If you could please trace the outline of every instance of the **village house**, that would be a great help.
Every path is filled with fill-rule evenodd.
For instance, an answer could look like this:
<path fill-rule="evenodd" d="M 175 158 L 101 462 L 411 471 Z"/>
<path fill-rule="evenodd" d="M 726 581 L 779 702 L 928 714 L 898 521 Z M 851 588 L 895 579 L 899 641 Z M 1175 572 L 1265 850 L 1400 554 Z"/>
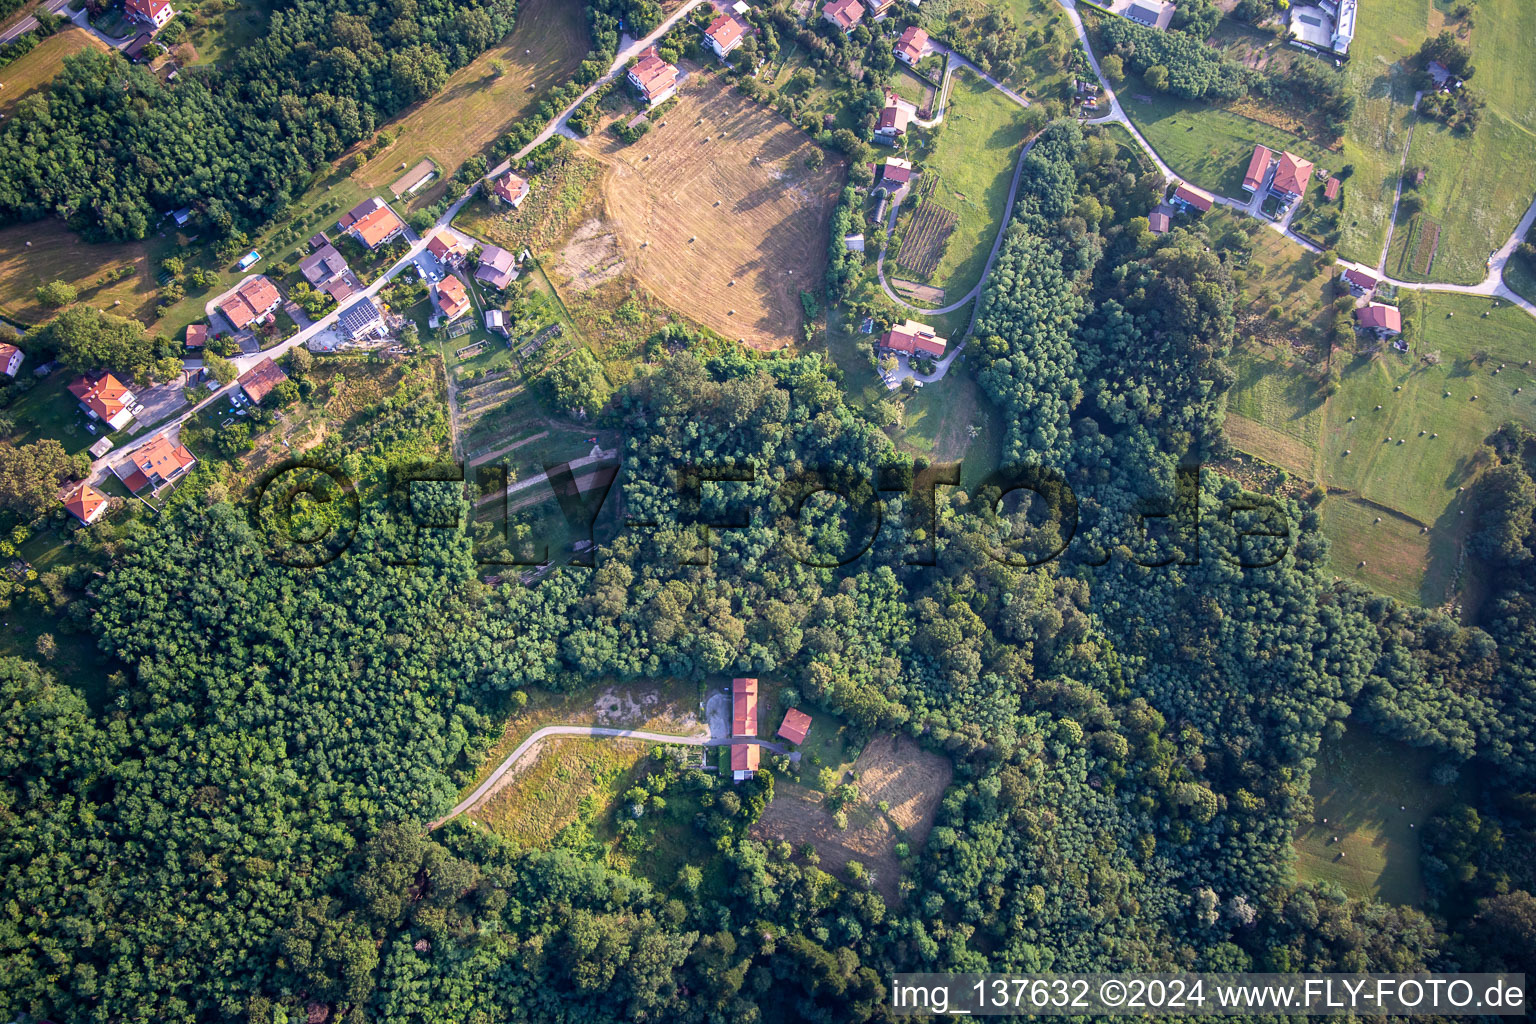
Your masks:
<path fill-rule="evenodd" d="M 368 249 L 372 250 L 387 243 L 405 230 L 405 226 L 382 198 L 374 197 L 357 205 L 338 222 L 338 227 L 346 234 L 356 239 Z"/>
<path fill-rule="evenodd" d="M 492 181 L 490 190 L 493 201 L 498 201 L 516 209 L 530 192 L 530 185 L 527 180 L 510 171 Z"/>
<path fill-rule="evenodd" d="M 65 508 L 77 520 L 84 525 L 91 525 L 106 511 L 110 500 L 107 495 L 83 482 L 66 491 L 62 499 Z"/>
<path fill-rule="evenodd" d="M 823 18 L 845 34 L 850 34 L 863 18 L 865 10 L 861 0 L 832 0 L 822 7 Z"/>
<path fill-rule="evenodd" d="M 1134 0 L 1118 12 L 1127 19 L 1145 27 L 1160 30 L 1167 30 L 1175 10 L 1175 4 L 1163 0 Z"/>
<path fill-rule="evenodd" d="M 886 104 L 880 112 L 872 140 L 889 145 L 897 145 L 906 132 L 911 116 L 909 110 L 899 102 L 895 95 L 888 93 Z"/>
<path fill-rule="evenodd" d="M 1155 210 L 1148 215 L 1149 228 L 1153 234 L 1166 234 L 1171 228 L 1171 219 L 1168 214 L 1159 210 Z"/>
<path fill-rule="evenodd" d="M 1363 307 L 1356 309 L 1355 315 L 1360 328 L 1375 335 L 1379 340 L 1401 334 L 1401 315 L 1398 307 L 1376 303 L 1370 303 Z"/>
<path fill-rule="evenodd" d="M 1288 201 L 1293 201 L 1303 196 L 1313 172 L 1313 163 L 1288 152 L 1282 152 L 1270 188 L 1270 193 Z"/>
<path fill-rule="evenodd" d="M 895 5 L 895 0 L 864 0 L 865 5 L 874 21 L 879 21 L 884 19 Z"/>
<path fill-rule="evenodd" d="M 113 431 L 121 430 L 134 419 L 135 414 L 141 409 L 133 392 L 110 373 L 100 372 L 83 376 L 68 386 L 67 390 L 76 398 L 80 407 L 90 419 L 105 423 Z"/>
<path fill-rule="evenodd" d="M 1373 294 L 1378 283 L 1377 279 L 1372 275 L 1362 270 L 1351 268 L 1344 271 L 1342 277 L 1352 295 L 1358 297 Z"/>
<path fill-rule="evenodd" d="M 1242 188 L 1251 195 L 1255 193 L 1262 187 L 1275 158 L 1274 152 L 1265 146 L 1256 145 L 1247 170 L 1242 182 Z"/>
<path fill-rule="evenodd" d="M 262 324 L 277 308 L 282 300 L 275 286 L 265 275 L 259 275 L 243 283 L 220 302 L 217 307 L 237 332 L 249 326 Z"/>
<path fill-rule="evenodd" d="M 453 234 L 445 230 L 439 230 L 430 237 L 427 244 L 427 251 L 442 263 L 451 266 L 457 266 L 461 264 L 468 251 L 466 244 Z"/>
<path fill-rule="evenodd" d="M 347 339 L 355 341 L 370 338 L 382 338 L 388 334 L 388 328 L 382 312 L 371 298 L 364 297 L 342 311 L 338 317 L 338 325 Z"/>
<path fill-rule="evenodd" d="M 929 41 L 929 36 L 924 30 L 916 26 L 909 26 L 902 34 L 895 45 L 894 54 L 897 59 L 909 65 L 915 65 L 925 54 Z"/>
<path fill-rule="evenodd" d="M 475 274 L 475 279 L 483 282 L 498 290 L 505 289 L 518 275 L 515 255 L 509 251 L 493 245 L 485 245 L 482 250 L 478 267 Z"/>
<path fill-rule="evenodd" d="M 162 432 L 113 467 L 113 471 L 130 491 L 137 494 L 147 489 L 156 491 L 182 477 L 197 461 L 187 448 L 179 443 L 174 443 Z"/>
<path fill-rule="evenodd" d="M 186 331 L 186 347 L 190 349 L 199 349 L 205 347 L 208 336 L 208 326 L 204 324 L 191 324 Z"/>
<path fill-rule="evenodd" d="M 671 98 L 676 92 L 679 72 L 676 67 L 660 58 L 655 47 L 651 46 L 645 50 L 637 62 L 628 69 L 627 78 L 631 86 L 635 88 L 648 107 L 653 107 Z"/>
<path fill-rule="evenodd" d="M 719 59 L 724 61 L 728 54 L 740 46 L 745 37 L 745 26 L 733 16 L 728 14 L 720 14 L 705 28 L 705 36 L 709 46 Z"/>
<path fill-rule="evenodd" d="M 266 398 L 279 383 L 288 379 L 285 373 L 270 357 L 266 357 L 236 379 L 237 386 L 251 404 L 258 405 Z"/>
<path fill-rule="evenodd" d="M 467 313 L 472 306 L 465 284 L 452 274 L 448 274 L 433 287 L 434 304 L 445 319 L 450 322 Z"/>
<path fill-rule="evenodd" d="M 6 375 L 14 378 L 19 371 L 25 359 L 25 355 L 17 346 L 6 343 L 0 343 L 0 371 Z"/>
<path fill-rule="evenodd" d="M 897 158 L 887 159 L 880 167 L 879 183 L 891 192 L 895 192 L 905 187 L 915 176 L 912 164 L 908 161 Z"/>
<path fill-rule="evenodd" d="M 937 336 L 931 326 L 908 319 L 903 323 L 888 330 L 879 338 L 878 347 L 883 351 L 912 356 L 942 357 L 948 340 Z"/>
<path fill-rule="evenodd" d="M 162 28 L 177 14 L 166 0 L 125 0 L 124 7 L 125 16 L 130 20 L 152 26 L 152 31 L 157 31 Z"/>
<path fill-rule="evenodd" d="M 298 269 L 311 286 L 328 294 L 339 303 L 362 289 L 361 283 L 351 271 L 345 259 L 328 240 L 301 262 Z"/>
<path fill-rule="evenodd" d="M 1175 189 L 1171 198 L 1171 202 L 1178 205 L 1191 212 L 1207 212 L 1214 206 L 1214 197 L 1205 191 L 1181 182 Z"/>
<path fill-rule="evenodd" d="M 754 678 L 735 678 L 732 684 L 732 738 L 756 737 L 758 729 L 758 680 Z M 731 767 L 733 781 L 741 781 L 753 777 L 760 764 L 760 749 L 757 744 L 733 743 L 731 747 Z"/>
<path fill-rule="evenodd" d="M 777 736 L 797 745 L 804 743 L 813 720 L 811 716 L 797 709 L 792 708 L 786 711 L 783 721 L 777 732 Z"/>

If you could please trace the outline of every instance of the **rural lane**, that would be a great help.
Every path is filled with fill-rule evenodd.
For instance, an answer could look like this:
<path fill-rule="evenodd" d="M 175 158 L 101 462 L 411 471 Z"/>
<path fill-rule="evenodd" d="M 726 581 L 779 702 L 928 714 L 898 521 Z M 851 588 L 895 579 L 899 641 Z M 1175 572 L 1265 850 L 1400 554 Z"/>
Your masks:
<path fill-rule="evenodd" d="M 720 746 L 738 743 L 762 746 L 779 753 L 786 753 L 785 748 L 774 742 L 753 737 L 715 738 L 706 733 L 683 736 L 632 729 L 579 725 L 554 725 L 541 728 L 523 740 L 475 790 L 451 809 L 446 815 L 430 824 L 429 830 L 436 829 L 456 817 L 472 809 L 489 796 L 512 768 L 539 743 L 547 738 L 560 736 L 612 737 L 691 746 Z"/>

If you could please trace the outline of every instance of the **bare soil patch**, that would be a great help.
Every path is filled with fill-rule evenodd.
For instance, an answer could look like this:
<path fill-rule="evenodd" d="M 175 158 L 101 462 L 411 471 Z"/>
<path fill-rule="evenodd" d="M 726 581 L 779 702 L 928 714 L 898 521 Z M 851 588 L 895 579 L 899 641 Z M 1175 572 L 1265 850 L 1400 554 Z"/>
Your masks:
<path fill-rule="evenodd" d="M 555 269 L 570 282 L 570 287 L 577 292 L 586 292 L 609 280 L 621 275 L 625 268 L 624 258 L 616 236 L 611 226 L 596 217 L 584 222 L 574 233 L 562 250 Z"/>

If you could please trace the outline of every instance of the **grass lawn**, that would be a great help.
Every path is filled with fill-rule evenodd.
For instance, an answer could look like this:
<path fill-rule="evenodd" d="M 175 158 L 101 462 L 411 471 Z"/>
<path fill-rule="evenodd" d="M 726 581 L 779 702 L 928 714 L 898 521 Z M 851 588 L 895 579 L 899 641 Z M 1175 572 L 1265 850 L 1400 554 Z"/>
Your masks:
<path fill-rule="evenodd" d="M 1247 245 L 1248 257 L 1238 268 L 1242 286 L 1234 307 L 1240 321 L 1239 335 L 1288 346 L 1293 340 L 1304 339 L 1316 346 L 1325 345 L 1331 331 L 1332 269 L 1318 266 L 1315 260 L 1277 232 L 1262 226 L 1258 221 L 1218 207 L 1204 216 L 1218 241 L 1231 237 L 1234 232 L 1246 237 L 1246 243 L 1235 237 L 1238 250 Z"/>
<path fill-rule="evenodd" d="M 1008 191 L 1017 156 L 1024 140 L 1026 116 L 1019 106 L 969 72 L 961 70 L 953 75 L 950 102 L 935 146 L 913 149 L 922 163 L 923 176 L 937 179 L 923 184 L 929 200 L 958 214 L 958 221 L 935 273 L 926 282 L 945 288 L 947 303 L 967 293 L 978 281 L 1001 222 L 1006 216 Z"/>
<path fill-rule="evenodd" d="M 10 442 L 17 445 L 29 444 L 47 438 L 59 441 L 68 453 L 83 452 L 103 436 L 112 437 L 115 445 L 133 431 L 133 422 L 121 434 L 109 432 L 103 424 L 97 423 L 97 432 L 93 434 L 86 429 L 87 417 L 79 408 L 77 400 L 67 390 L 67 385 L 79 375 L 64 369 L 56 369 L 2 411 L 16 424 L 16 431 L 10 437 Z M 29 364 L 23 371 L 29 375 Z"/>
<path fill-rule="evenodd" d="M 892 393 L 892 399 L 903 408 L 903 425 L 892 434 L 901 446 L 937 462 L 963 461 L 962 486 L 969 486 L 1000 466 L 1003 432 L 1001 414 L 983 392 L 967 368 L 957 362 L 942 380 L 902 397 L 900 392 Z"/>
<path fill-rule="evenodd" d="M 551 0 L 527 0 L 519 5 L 514 32 L 449 78 L 443 89 L 383 127 L 396 136 L 394 142 L 358 168 L 354 175 L 362 188 L 383 191 L 407 168 L 424 158 L 434 159 L 443 175 L 410 201 L 413 208 L 429 205 L 441 197 L 445 182 L 467 158 L 481 153 L 531 108 L 545 91 L 570 77 L 585 55 L 588 45 L 585 15 L 581 5 Z M 499 76 L 491 65 L 499 61 L 506 69 Z"/>
<path fill-rule="evenodd" d="M 65 58 L 86 49 L 108 50 L 106 44 L 90 32 L 75 26 L 70 26 L 41 41 L 30 51 L 0 70 L 0 115 L 9 116 L 23 97 L 51 82 L 62 67 Z"/>
<path fill-rule="evenodd" d="M 190 22 L 185 41 L 192 43 L 198 55 L 193 65 L 217 64 L 230 54 L 239 52 L 257 39 L 266 29 L 270 11 L 269 0 L 205 0 L 194 13 L 181 15 Z"/>
<path fill-rule="evenodd" d="M 1379 739 L 1361 727 L 1348 730 L 1338 741 L 1324 741 L 1310 784 L 1315 808 L 1314 823 L 1298 830 L 1295 841 L 1297 875 L 1302 882 L 1333 881 L 1354 897 L 1377 897 L 1391 903 L 1417 905 L 1425 898 L 1420 861 L 1420 834 L 1426 821 L 1449 805 L 1465 786 L 1434 786 L 1431 781 L 1432 755 L 1424 749 Z"/>

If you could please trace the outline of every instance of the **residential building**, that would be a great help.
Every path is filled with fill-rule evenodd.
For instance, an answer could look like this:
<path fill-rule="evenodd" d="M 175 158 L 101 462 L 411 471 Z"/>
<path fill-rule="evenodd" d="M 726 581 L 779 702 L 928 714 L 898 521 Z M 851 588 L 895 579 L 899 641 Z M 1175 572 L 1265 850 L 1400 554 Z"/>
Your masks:
<path fill-rule="evenodd" d="M 176 12 L 166 0 L 125 0 L 124 7 L 125 16 L 130 20 L 152 26 L 154 32 L 162 28 L 174 17 Z"/>
<path fill-rule="evenodd" d="M 63 505 L 83 525 L 91 525 L 106 511 L 110 498 L 87 483 L 83 482 L 64 492 Z"/>
<path fill-rule="evenodd" d="M 1242 182 L 1242 188 L 1251 194 L 1255 193 L 1262 187 L 1275 158 L 1274 152 L 1263 145 L 1256 145 L 1246 173 Z"/>
<path fill-rule="evenodd" d="M 745 37 L 745 26 L 734 16 L 727 14 L 720 14 L 704 29 L 707 43 L 719 59 L 725 60 L 728 54 L 741 45 Z"/>
<path fill-rule="evenodd" d="M 1401 315 L 1398 307 L 1376 303 L 1370 303 L 1363 307 L 1356 309 L 1355 315 L 1360 328 L 1370 332 L 1380 339 L 1401 334 Z"/>
<path fill-rule="evenodd" d="M 486 311 L 484 321 L 486 330 L 502 334 L 504 337 L 509 335 L 504 312 L 500 309 L 493 308 Z"/>
<path fill-rule="evenodd" d="M 476 271 L 475 278 L 499 290 L 507 287 L 518 275 L 515 256 L 509 251 L 493 245 L 486 245 L 482 249 L 479 265 Z"/>
<path fill-rule="evenodd" d="M 1313 172 L 1313 163 L 1288 152 L 1282 152 L 1270 189 L 1272 194 L 1288 200 L 1293 200 L 1303 196 Z"/>
<path fill-rule="evenodd" d="M 1157 210 L 1149 214 L 1148 219 L 1150 230 L 1155 234 L 1166 234 L 1171 228 L 1171 218 L 1167 213 Z"/>
<path fill-rule="evenodd" d="M 1376 277 L 1362 270 L 1351 268 L 1345 271 L 1342 276 L 1351 293 L 1357 296 L 1373 294 L 1378 283 Z"/>
<path fill-rule="evenodd" d="M 281 298 L 274 284 L 265 275 L 258 275 L 243 283 L 221 301 L 217 307 L 237 331 L 245 329 L 249 325 L 263 323 L 280 304 Z"/>
<path fill-rule="evenodd" d="M 358 205 L 338 222 L 338 226 L 348 235 L 355 238 L 369 250 L 375 249 L 395 238 L 405 230 L 405 225 L 382 199 L 374 197 Z"/>
<path fill-rule="evenodd" d="M 1330 176 L 1327 180 L 1324 187 L 1325 199 L 1331 202 L 1337 199 L 1340 193 L 1341 187 L 1341 181 L 1336 177 Z"/>
<path fill-rule="evenodd" d="M 908 161 L 897 158 L 892 158 L 887 160 L 881 165 L 879 178 L 880 184 L 892 191 L 902 188 L 915 176 L 912 164 Z"/>
<path fill-rule="evenodd" d="M 236 379 L 237 386 L 251 403 L 258 405 L 268 396 L 277 385 L 288 379 L 285 373 L 270 357 L 266 357 Z"/>
<path fill-rule="evenodd" d="M 931 326 L 908 319 L 900 325 L 894 326 L 882 335 L 878 343 L 879 348 L 885 351 L 912 356 L 942 357 L 947 344 L 947 339 L 937 336 Z"/>
<path fill-rule="evenodd" d="M 439 230 L 430 237 L 427 244 L 427 251 L 442 263 L 455 266 L 461 263 L 468 250 L 468 246 L 455 235 L 446 230 Z"/>
<path fill-rule="evenodd" d="M 6 343 L 0 343 L 0 371 L 6 375 L 14 378 L 23 364 L 25 355 L 17 346 Z"/>
<path fill-rule="evenodd" d="M 299 265 L 300 273 L 310 285 L 323 288 L 326 283 L 345 274 L 349 268 L 345 259 L 333 245 L 327 243 L 303 259 Z"/>
<path fill-rule="evenodd" d="M 434 286 L 433 293 L 434 303 L 446 321 L 450 322 L 467 313 L 472 306 L 465 284 L 452 274 L 448 274 Z"/>
<path fill-rule="evenodd" d="M 679 72 L 675 66 L 661 59 L 654 46 L 646 49 L 636 63 L 628 69 L 627 79 L 648 106 L 655 106 L 671 98 L 676 92 Z"/>
<path fill-rule="evenodd" d="M 874 140 L 892 145 L 896 145 L 905 134 L 911 117 L 910 111 L 898 101 L 894 94 L 887 94 L 887 102 L 880 112 L 874 134 Z"/>
<path fill-rule="evenodd" d="M 832 0 L 821 8 L 823 17 L 845 34 L 851 33 L 863 18 L 865 10 L 862 0 Z"/>
<path fill-rule="evenodd" d="M 371 298 L 364 297 L 341 312 L 338 317 L 338 325 L 348 340 L 359 340 L 367 338 L 382 338 L 388 334 L 388 328 L 381 311 Z"/>
<path fill-rule="evenodd" d="M 114 431 L 123 429 L 134 417 L 140 407 L 133 392 L 110 373 L 100 372 L 94 375 L 83 376 L 68 386 L 67 390 L 76 398 L 81 408 L 90 419 L 105 423 Z"/>
<path fill-rule="evenodd" d="M 193 324 L 188 326 L 186 333 L 186 348 L 204 348 L 208 337 L 208 326 L 204 324 Z"/>
<path fill-rule="evenodd" d="M 1157 0 L 1135 0 L 1119 12 L 1127 19 L 1145 27 L 1161 30 L 1165 30 L 1171 21 L 1174 10 L 1174 4 Z"/>
<path fill-rule="evenodd" d="M 130 491 L 136 494 L 146 489 L 156 491 L 182 477 L 197 461 L 186 447 L 171 440 L 162 432 L 113 467 L 113 471 Z"/>
<path fill-rule="evenodd" d="M 1192 212 L 1208 212 L 1214 204 L 1214 198 L 1211 194 L 1182 182 L 1175 188 L 1171 201 Z"/>
<path fill-rule="evenodd" d="M 895 4 L 895 0 L 864 0 L 865 5 L 873 20 L 878 21 L 884 19 Z"/>
<path fill-rule="evenodd" d="M 916 26 L 909 26 L 902 34 L 896 44 L 894 51 L 895 57 L 899 60 L 909 65 L 914 65 L 924 56 L 929 42 L 929 36 L 924 30 Z"/>
<path fill-rule="evenodd" d="M 786 713 L 782 723 L 777 732 L 777 736 L 797 745 L 804 743 L 813 720 L 811 716 L 797 709 L 791 708 Z"/>
<path fill-rule="evenodd" d="M 1357 0 L 1339 0 L 1332 44 L 1333 51 L 1341 55 L 1347 53 L 1355 34 Z"/>
<path fill-rule="evenodd" d="M 732 683 L 732 738 L 756 737 L 758 729 L 758 680 L 754 678 L 735 678 Z M 738 781 L 752 777 L 759 765 L 760 751 L 756 744 L 732 744 L 731 756 L 733 780 Z"/>
<path fill-rule="evenodd" d="M 494 202 L 498 201 L 516 209 L 531 191 L 529 181 L 510 171 L 492 181 L 490 192 Z"/>

